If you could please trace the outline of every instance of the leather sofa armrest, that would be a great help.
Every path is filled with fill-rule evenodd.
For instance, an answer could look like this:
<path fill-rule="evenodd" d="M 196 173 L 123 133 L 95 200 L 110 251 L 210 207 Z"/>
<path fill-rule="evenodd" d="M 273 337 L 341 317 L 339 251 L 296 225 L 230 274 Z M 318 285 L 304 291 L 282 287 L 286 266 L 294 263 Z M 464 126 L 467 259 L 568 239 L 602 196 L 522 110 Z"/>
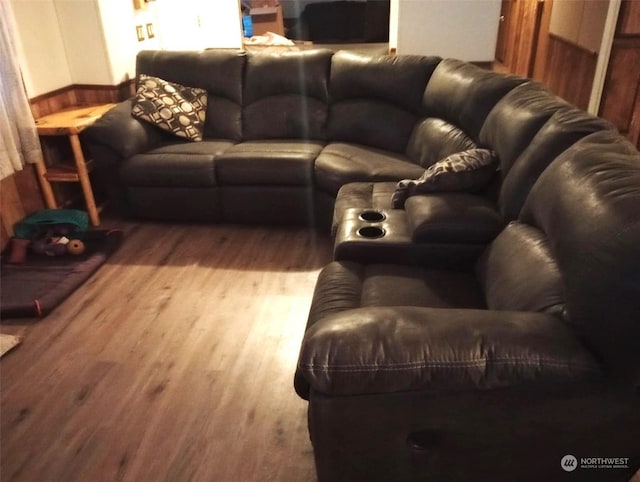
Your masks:
<path fill-rule="evenodd" d="M 542 313 L 409 307 L 370 307 L 344 311 L 327 317 L 310 327 L 303 340 L 298 366 L 298 376 L 305 380 L 312 390 L 329 395 L 351 395 L 419 390 L 472 390 L 544 383 L 567 383 L 599 380 L 603 376 L 598 363 L 573 334 L 572 330 L 559 319 Z"/>
<path fill-rule="evenodd" d="M 418 243 L 447 243 L 470 244 L 489 244 L 504 227 L 504 223 L 495 204 L 483 197 L 471 194 L 452 192 L 437 193 L 412 196 L 408 198 L 405 204 L 412 240 Z"/>
<path fill-rule="evenodd" d="M 97 121 L 83 132 L 83 138 L 89 142 L 108 147 L 119 155 L 122 159 L 126 159 L 136 154 L 147 151 L 157 145 L 164 137 L 162 131 L 151 125 L 134 118 L 131 113 L 133 98 L 121 102 L 106 113 Z"/>

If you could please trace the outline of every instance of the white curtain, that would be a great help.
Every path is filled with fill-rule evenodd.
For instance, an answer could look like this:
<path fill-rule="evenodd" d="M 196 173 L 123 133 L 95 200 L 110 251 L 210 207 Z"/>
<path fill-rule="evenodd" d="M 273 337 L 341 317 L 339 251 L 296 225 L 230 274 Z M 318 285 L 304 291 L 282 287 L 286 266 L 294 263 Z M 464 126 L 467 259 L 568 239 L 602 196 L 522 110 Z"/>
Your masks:
<path fill-rule="evenodd" d="M 17 171 L 22 170 L 26 163 L 34 163 L 43 158 L 34 120 L 30 108 L 20 71 L 15 40 L 15 31 L 12 11 L 8 0 L 0 0 L 0 169 L 0 179 L 4 179 Z"/>

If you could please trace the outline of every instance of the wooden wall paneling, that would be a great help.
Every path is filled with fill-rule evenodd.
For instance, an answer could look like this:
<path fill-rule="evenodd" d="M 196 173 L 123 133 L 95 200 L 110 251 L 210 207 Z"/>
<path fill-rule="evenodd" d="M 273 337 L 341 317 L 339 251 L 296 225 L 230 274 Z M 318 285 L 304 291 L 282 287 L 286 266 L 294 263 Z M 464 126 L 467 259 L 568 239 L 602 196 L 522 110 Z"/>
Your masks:
<path fill-rule="evenodd" d="M 25 214 L 23 208 L 15 181 L 14 176 L 10 176 L 0 181 L 0 216 L 2 219 L 3 229 L 9 236 L 13 236 L 13 227 L 16 222 L 23 218 Z M 3 239 L 3 248 L 7 241 Z"/>
<path fill-rule="evenodd" d="M 636 146 L 640 151 L 640 87 L 636 94 L 635 105 L 629 129 L 627 136 Z"/>
<path fill-rule="evenodd" d="M 135 94 L 135 79 L 130 79 L 118 85 L 112 86 L 90 85 L 73 85 L 30 99 L 32 112 L 35 118 L 41 117 L 73 106 L 109 103 L 119 102 L 128 98 Z"/>
<path fill-rule="evenodd" d="M 597 62 L 597 55 L 554 35 L 550 33 L 546 69 L 543 80 L 552 92 L 578 107 L 587 110 Z"/>
<path fill-rule="evenodd" d="M 14 174 L 14 179 L 20 198 L 23 210 L 25 215 L 31 214 L 44 208 L 44 201 L 41 193 L 36 171 L 34 165 L 27 165 L 23 170 Z"/>
<path fill-rule="evenodd" d="M 30 99 L 31 108 L 34 118 L 38 118 L 77 104 L 77 100 L 75 90 L 70 86 L 49 93 L 38 96 L 34 98 Z"/>
<path fill-rule="evenodd" d="M 600 115 L 609 120 L 623 133 L 629 132 L 636 104 L 635 99 L 639 96 L 640 82 L 640 39 L 635 46 L 636 42 L 620 41 L 615 41 L 612 49 L 600 110 Z"/>
<path fill-rule="evenodd" d="M 4 250 L 8 243 L 11 236 L 7 230 L 7 227 L 6 227 L 3 219 L 2 218 L 1 205 L 0 208 L 0 250 Z"/>
<path fill-rule="evenodd" d="M 640 149 L 640 0 L 623 0 L 621 4 L 615 36 L 613 43 L 600 105 L 599 115 L 609 120 Z"/>
<path fill-rule="evenodd" d="M 117 86 L 106 86 L 78 85 L 74 86 L 78 102 L 78 105 L 85 105 L 111 103 L 115 103 L 124 100 L 132 95 L 131 90 L 131 85 L 135 82 L 131 81 L 127 81 Z"/>
<path fill-rule="evenodd" d="M 0 217 L 2 228 L 0 232 L 1 236 L 0 241 L 1 249 L 5 248 L 9 239 L 13 234 L 13 226 L 27 215 L 42 209 L 44 205 L 33 166 L 29 165 L 24 169 L 0 181 Z"/>
<path fill-rule="evenodd" d="M 621 4 L 621 8 L 619 16 L 619 21 L 617 30 L 617 34 L 622 35 L 640 35 L 640 1 L 636 0 L 623 0 Z"/>

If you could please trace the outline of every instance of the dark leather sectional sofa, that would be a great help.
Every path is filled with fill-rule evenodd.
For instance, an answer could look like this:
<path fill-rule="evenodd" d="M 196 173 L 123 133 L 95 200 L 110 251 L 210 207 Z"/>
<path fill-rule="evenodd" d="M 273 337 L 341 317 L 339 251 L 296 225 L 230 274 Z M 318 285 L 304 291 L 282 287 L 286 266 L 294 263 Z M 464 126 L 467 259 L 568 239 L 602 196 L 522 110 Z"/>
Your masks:
<path fill-rule="evenodd" d="M 627 481 L 640 463 L 640 153 L 608 123 L 566 104 L 535 82 L 491 72 L 457 60 L 432 57 L 365 58 L 342 52 L 316 51 L 253 54 L 217 50 L 200 52 L 140 52 L 137 71 L 209 91 L 204 142 L 180 142 L 130 117 L 131 101 L 122 103 L 84 133 L 103 177 L 135 216 L 155 219 L 255 223 L 308 223 L 327 231 L 333 219 L 337 235 L 336 260 L 320 272 L 295 375 L 295 391 L 309 402 L 309 426 L 319 480 L 548 481 L 564 480 Z M 398 180 L 419 177 L 426 167 L 449 154 L 478 146 L 497 152 L 501 170 L 491 185 L 480 193 L 448 192 L 409 197 L 403 210 L 391 210 L 391 194 Z M 352 222 L 386 229 L 379 241 L 352 239 L 340 229 Z M 379 211 L 386 220 L 367 223 L 353 213 Z"/>

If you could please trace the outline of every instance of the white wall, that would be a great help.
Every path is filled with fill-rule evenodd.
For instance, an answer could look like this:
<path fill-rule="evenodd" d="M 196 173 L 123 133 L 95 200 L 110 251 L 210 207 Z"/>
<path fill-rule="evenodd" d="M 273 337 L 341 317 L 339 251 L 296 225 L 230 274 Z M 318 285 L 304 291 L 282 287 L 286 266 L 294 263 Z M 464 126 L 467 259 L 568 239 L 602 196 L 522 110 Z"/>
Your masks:
<path fill-rule="evenodd" d="M 163 49 L 170 50 L 197 50 L 202 49 L 202 46 L 200 14 L 199 10 L 201 4 L 200 0 L 156 0 L 156 13 L 157 29 L 161 38 L 160 42 Z M 218 0 L 214 0 L 216 4 Z"/>
<path fill-rule="evenodd" d="M 238 0 L 155 0 L 156 15 L 160 37 L 161 47 L 167 50 L 198 50 L 208 48 L 241 48 L 243 39 L 242 34 L 240 12 Z"/>
<path fill-rule="evenodd" d="M 550 32 L 566 40 L 593 52 L 599 51 L 609 7 L 609 0 L 554 0 L 550 22 Z"/>
<path fill-rule="evenodd" d="M 136 18 L 131 0 L 10 0 L 16 19 L 18 39 L 21 45 L 20 63 L 28 95 L 31 98 L 74 84 L 117 85 L 134 74 L 136 53 L 141 48 L 157 48 L 157 43 L 137 42 L 135 32 Z"/>
<path fill-rule="evenodd" d="M 142 49 L 160 49 L 160 35 L 157 29 L 155 13 L 155 2 L 149 3 L 146 9 L 135 11 L 131 0 L 98 0 L 98 6 L 104 45 L 107 46 L 106 51 L 109 67 L 109 84 L 117 85 L 135 76 L 135 58 L 138 51 Z M 141 42 L 137 41 L 136 25 L 142 25 L 145 32 L 145 39 Z M 154 27 L 155 37 L 150 39 L 146 35 L 146 23 L 152 23 Z"/>
<path fill-rule="evenodd" d="M 435 55 L 456 58 L 467 61 L 478 61 L 485 62 L 494 60 L 501 3 L 501 0 L 398 0 L 398 27 L 397 54 Z"/>
<path fill-rule="evenodd" d="M 65 87 L 72 83 L 71 75 L 66 56 L 62 35 L 60 31 L 54 0 L 9 0 L 15 17 L 18 39 L 21 45 L 19 51 L 21 68 L 28 96 L 33 97 Z"/>
<path fill-rule="evenodd" d="M 55 0 L 54 2 L 70 75 L 73 84 L 86 84 L 109 85 L 112 79 L 111 68 L 107 54 L 107 47 L 104 36 L 98 6 L 96 0 Z"/>
<path fill-rule="evenodd" d="M 239 7 L 238 0 L 216 0 L 214 3 L 209 0 L 202 0 L 202 4 L 200 8 L 201 14 L 202 48 L 242 48 L 243 38 L 241 24 L 241 17 Z"/>
<path fill-rule="evenodd" d="M 238 48 L 242 46 L 241 26 L 238 0 L 158 0 L 148 3 L 144 9 L 135 10 L 132 0 L 9 0 L 14 12 L 19 44 L 20 63 L 28 95 L 31 98 L 74 84 L 105 85 L 117 85 L 135 76 L 135 55 L 142 49 L 200 49 L 213 47 L 226 48 Z M 142 25 L 145 35 L 144 41 L 137 41 L 136 25 Z M 146 34 L 146 23 L 154 24 L 155 38 L 149 38 Z M 192 4 L 186 9 L 186 1 Z"/>

